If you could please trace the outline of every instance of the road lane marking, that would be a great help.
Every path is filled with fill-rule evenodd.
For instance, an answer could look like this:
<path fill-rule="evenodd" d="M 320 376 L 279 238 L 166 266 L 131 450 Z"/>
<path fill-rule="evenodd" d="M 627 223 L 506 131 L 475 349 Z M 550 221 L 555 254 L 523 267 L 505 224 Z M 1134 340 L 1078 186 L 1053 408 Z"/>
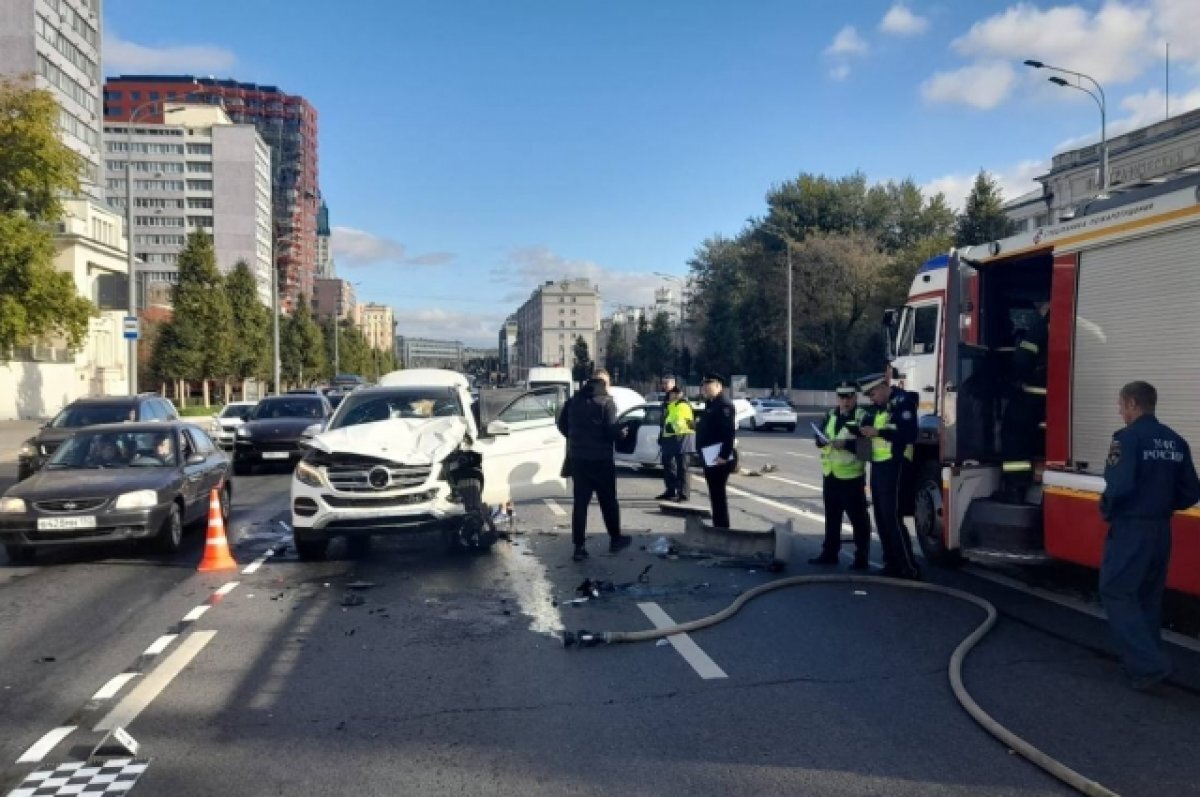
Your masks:
<path fill-rule="evenodd" d="M 46 734 L 20 756 L 15 763 L 38 763 L 57 745 L 78 727 L 71 725 L 57 727 Z"/>
<path fill-rule="evenodd" d="M 788 451 L 784 453 L 790 456 L 801 458 L 810 459 L 814 459 L 818 458 L 814 455 L 797 452 Z"/>
<path fill-rule="evenodd" d="M 200 652 L 216 635 L 216 631 L 197 631 L 187 636 L 176 650 L 152 671 L 116 706 L 94 727 L 94 731 L 109 731 L 116 727 L 127 728 L 140 714 Z"/>
<path fill-rule="evenodd" d="M 112 698 L 130 681 L 139 676 L 139 673 L 133 672 L 123 672 L 113 677 L 92 696 L 92 700 L 108 700 Z"/>
<path fill-rule="evenodd" d="M 178 636 L 178 634 L 166 634 L 161 636 L 143 652 L 142 656 L 156 656 L 161 654 Z"/>
<path fill-rule="evenodd" d="M 727 493 L 734 496 L 745 497 L 762 504 L 800 517 L 824 525 L 826 516 L 808 510 L 795 507 L 730 486 L 726 486 Z M 840 528 L 847 531 L 853 531 L 851 524 L 843 523 Z M 692 476 L 700 484 L 704 484 L 704 480 L 700 477 Z"/>
<path fill-rule="evenodd" d="M 224 597 L 234 590 L 239 584 L 240 582 L 232 581 L 223 585 L 214 592 L 214 597 Z"/>
<path fill-rule="evenodd" d="M 548 498 L 543 501 L 555 516 L 564 516 L 568 513 L 559 505 L 555 499 Z"/>
<path fill-rule="evenodd" d="M 210 605 L 205 604 L 193 608 L 188 614 L 183 617 L 182 622 L 193 622 L 197 620 L 201 617 L 211 608 Z"/>
<path fill-rule="evenodd" d="M 727 674 L 686 634 L 677 634 L 667 637 L 668 641 L 685 660 L 704 680 L 727 678 Z M 649 602 L 636 604 L 657 629 L 673 627 L 678 624 L 656 603 Z"/>
<path fill-rule="evenodd" d="M 782 477 L 769 474 L 763 474 L 765 478 L 787 484 L 821 492 L 823 491 L 823 487 L 793 480 Z"/>
<path fill-rule="evenodd" d="M 242 575 L 251 575 L 258 571 L 266 561 L 270 557 L 274 555 L 274 549 L 269 549 L 255 560 L 242 571 Z"/>

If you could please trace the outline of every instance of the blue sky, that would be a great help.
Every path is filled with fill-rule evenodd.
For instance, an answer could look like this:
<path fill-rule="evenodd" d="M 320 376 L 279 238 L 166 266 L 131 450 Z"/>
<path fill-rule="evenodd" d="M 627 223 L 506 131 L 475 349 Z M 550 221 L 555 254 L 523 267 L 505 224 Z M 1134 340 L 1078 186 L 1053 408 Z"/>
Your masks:
<path fill-rule="evenodd" d="M 567 276 L 591 276 L 611 304 L 645 302 L 662 282 L 654 271 L 682 275 L 697 243 L 714 232 L 732 234 L 762 209 L 769 186 L 802 171 L 841 175 L 860 170 L 873 180 L 909 177 L 958 204 L 979 167 L 995 172 L 1011 194 L 1029 189 L 1055 150 L 1098 136 L 1099 112 L 1084 94 L 1055 87 L 1019 62 L 1032 57 L 1092 74 L 1106 85 L 1110 133 L 1163 118 L 1163 41 L 1171 39 L 1171 113 L 1200 106 L 1200 19 L 1195 0 L 1054 3 L 786 0 L 362 0 L 337 4 L 312 0 L 208 0 L 203 7 L 149 0 L 105 0 L 105 73 L 191 73 L 273 84 L 309 99 L 320 112 L 320 184 L 330 207 L 340 276 L 355 282 L 360 300 L 390 303 L 397 311 L 400 333 L 493 343 L 498 325 L 541 281 Z"/>

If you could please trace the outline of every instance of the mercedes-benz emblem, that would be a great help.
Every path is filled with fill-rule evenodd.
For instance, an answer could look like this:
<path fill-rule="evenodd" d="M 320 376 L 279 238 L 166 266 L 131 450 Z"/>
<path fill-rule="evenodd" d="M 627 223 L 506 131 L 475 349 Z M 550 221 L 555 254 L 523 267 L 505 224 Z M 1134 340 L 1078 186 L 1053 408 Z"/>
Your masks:
<path fill-rule="evenodd" d="M 381 490 L 385 489 L 391 485 L 391 475 L 387 468 L 383 466 L 376 466 L 369 471 L 367 477 L 368 482 L 373 489 Z"/>
<path fill-rule="evenodd" d="M 64 510 L 69 511 L 74 511 L 77 507 L 77 503 L 69 501 L 62 504 Z"/>

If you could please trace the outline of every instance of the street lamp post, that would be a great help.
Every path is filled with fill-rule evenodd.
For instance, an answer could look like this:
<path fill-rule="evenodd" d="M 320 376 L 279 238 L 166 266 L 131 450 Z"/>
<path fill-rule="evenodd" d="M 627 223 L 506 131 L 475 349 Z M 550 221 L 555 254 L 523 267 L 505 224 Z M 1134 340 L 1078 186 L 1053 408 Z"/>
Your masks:
<path fill-rule="evenodd" d="M 787 327 L 786 344 L 786 366 L 785 370 L 786 390 L 790 401 L 792 393 L 793 365 L 793 287 L 792 238 L 780 228 L 766 223 L 760 223 L 759 228 L 783 241 L 786 248 L 786 268 L 787 272 L 786 281 L 787 288 L 786 323 Z"/>
<path fill-rule="evenodd" d="M 134 234 L 133 168 L 134 129 L 138 115 L 146 110 L 158 107 L 160 101 L 154 100 L 139 105 L 131 112 L 127 128 L 126 174 L 126 190 L 125 194 L 126 208 L 127 282 L 127 316 L 138 319 L 136 289 Z M 128 386 L 130 395 L 138 395 L 138 337 L 129 340 L 128 355 Z"/>
<path fill-rule="evenodd" d="M 1072 83 L 1058 76 L 1048 78 L 1049 82 L 1059 86 L 1075 89 L 1087 94 L 1096 102 L 1099 108 L 1101 117 L 1101 138 L 1099 160 L 1099 184 L 1101 193 L 1106 192 L 1109 186 L 1108 163 L 1108 150 L 1106 132 L 1106 99 L 1102 86 L 1092 77 L 1083 73 L 1059 67 L 1052 66 L 1037 60 L 1024 60 L 1024 64 L 1036 69 L 1046 69 L 1071 75 L 1079 79 L 1088 81 L 1096 88 L 1094 92 L 1077 83 Z"/>

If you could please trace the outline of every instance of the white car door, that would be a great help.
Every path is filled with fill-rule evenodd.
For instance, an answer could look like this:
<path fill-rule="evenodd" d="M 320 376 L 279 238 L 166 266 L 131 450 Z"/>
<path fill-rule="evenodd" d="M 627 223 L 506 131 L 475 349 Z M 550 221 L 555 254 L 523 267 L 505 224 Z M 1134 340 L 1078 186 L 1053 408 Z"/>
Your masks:
<path fill-rule="evenodd" d="M 475 447 L 482 455 L 484 476 L 483 501 L 494 506 L 509 500 L 516 501 L 563 496 L 566 492 L 566 480 L 561 475 L 566 448 L 565 441 L 555 424 L 559 400 L 556 392 L 525 393 L 517 398 L 483 429 Z"/>
<path fill-rule="evenodd" d="M 645 418 L 637 431 L 637 441 L 634 455 L 639 464 L 646 465 L 656 465 L 660 463 L 661 453 L 658 441 L 663 421 L 662 407 L 653 406 L 647 408 Z"/>

